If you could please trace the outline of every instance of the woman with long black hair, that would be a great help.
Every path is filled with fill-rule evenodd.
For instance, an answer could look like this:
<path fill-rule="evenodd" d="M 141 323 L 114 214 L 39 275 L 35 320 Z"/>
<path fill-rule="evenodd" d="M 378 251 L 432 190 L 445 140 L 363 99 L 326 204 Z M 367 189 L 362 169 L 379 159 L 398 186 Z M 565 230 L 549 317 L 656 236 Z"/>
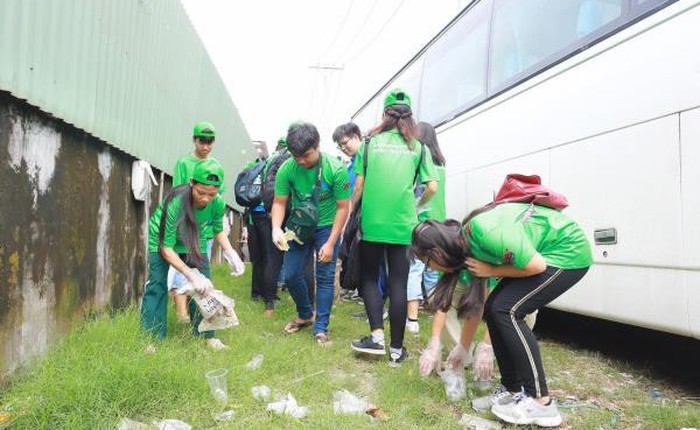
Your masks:
<path fill-rule="evenodd" d="M 514 424 L 535 424 L 541 426 L 558 426 L 561 422 L 561 416 L 555 403 L 550 399 L 537 340 L 523 317 L 551 302 L 572 287 L 584 276 L 592 262 L 590 245 L 583 231 L 575 222 L 559 211 L 542 206 L 520 203 L 505 203 L 495 206 L 491 205 L 471 213 L 461 224 L 453 219 L 444 222 L 426 221 L 415 228 L 412 238 L 412 250 L 426 265 L 443 273 L 432 299 L 434 310 L 447 311 L 451 305 L 455 307 L 460 318 L 466 318 L 470 323 L 464 326 L 463 339 L 471 337 L 483 313 L 491 338 L 495 355 L 499 366 L 503 388 L 498 390 L 491 396 L 492 412 L 504 421 Z M 501 278 L 486 300 L 487 278 Z"/>
<path fill-rule="evenodd" d="M 168 302 L 167 280 L 168 268 L 172 266 L 187 277 L 197 291 L 204 292 L 213 289 L 210 279 L 210 269 L 207 254 L 207 242 L 202 233 L 206 227 L 211 227 L 217 241 L 223 249 L 224 257 L 231 267 L 234 274 L 239 275 L 243 273 L 243 265 L 223 231 L 222 221 L 225 209 L 225 203 L 218 193 L 224 179 L 224 171 L 220 164 L 211 158 L 197 164 L 190 182 L 174 188 L 167 194 L 164 200 L 151 217 L 149 223 L 149 277 L 146 284 L 141 306 L 141 327 L 157 339 L 163 339 L 166 334 L 167 306 Z M 193 299 L 188 303 L 194 335 L 205 337 L 208 346 L 214 349 L 227 348 L 219 339 L 215 338 L 213 330 L 200 333 L 196 330 L 202 318 Z M 194 268 L 198 269 L 205 277 L 197 276 Z"/>
<path fill-rule="evenodd" d="M 409 268 L 408 248 L 411 242 L 411 231 L 418 222 L 414 192 L 415 180 L 427 185 L 419 206 L 425 205 L 437 190 L 436 174 L 431 158 L 417 139 L 417 129 L 412 114 L 410 97 L 400 89 L 395 89 L 385 97 L 382 122 L 370 132 L 371 139 L 359 149 L 355 165 L 356 179 L 353 197 L 353 208 L 362 196 L 361 221 L 362 240 L 360 245 L 361 259 L 361 291 L 369 321 L 371 334 L 351 344 L 352 349 L 359 352 L 377 355 L 385 355 L 383 320 L 383 302 L 377 287 L 380 262 L 384 260 L 388 275 L 389 313 L 391 336 L 389 365 L 398 365 L 408 356 L 403 344 L 406 321 L 407 299 L 407 283 Z"/>

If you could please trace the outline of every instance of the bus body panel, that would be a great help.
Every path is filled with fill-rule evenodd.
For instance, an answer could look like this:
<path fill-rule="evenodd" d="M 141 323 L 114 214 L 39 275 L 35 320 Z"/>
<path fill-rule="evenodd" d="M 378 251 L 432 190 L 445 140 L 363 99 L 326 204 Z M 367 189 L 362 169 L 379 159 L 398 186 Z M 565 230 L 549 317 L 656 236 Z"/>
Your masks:
<path fill-rule="evenodd" d="M 694 337 L 700 338 L 700 108 L 681 114 L 681 135 L 683 216 L 683 253 L 684 257 L 683 264 L 696 270 L 685 272 L 685 281 L 688 288 L 688 299 L 687 303 L 691 329 Z"/>

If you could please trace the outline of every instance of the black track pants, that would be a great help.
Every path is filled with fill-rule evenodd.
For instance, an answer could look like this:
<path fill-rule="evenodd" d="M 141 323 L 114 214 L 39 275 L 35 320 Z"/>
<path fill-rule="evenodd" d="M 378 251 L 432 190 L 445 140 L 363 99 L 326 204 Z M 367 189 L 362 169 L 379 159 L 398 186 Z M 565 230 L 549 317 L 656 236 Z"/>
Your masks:
<path fill-rule="evenodd" d="M 390 346 L 394 348 L 401 348 L 403 344 L 407 310 L 407 283 L 410 263 L 408 257 L 408 246 L 379 243 L 362 241 L 360 246 L 362 275 L 361 280 L 361 292 L 368 317 L 371 330 L 383 328 L 383 299 L 379 292 L 377 284 L 379 273 L 379 266 L 383 260 L 387 266 L 388 280 L 388 294 L 390 301 L 389 315 L 391 338 Z"/>
<path fill-rule="evenodd" d="M 587 272 L 588 268 L 569 270 L 548 266 L 545 272 L 531 277 L 521 278 L 504 278 L 487 299 L 484 312 L 484 318 L 487 324 L 501 375 L 501 382 L 510 392 L 517 392 L 523 387 L 527 395 L 537 398 L 549 395 L 540 353 L 536 338 L 532 331 L 524 322 L 524 317 L 551 302 L 577 283 Z"/>

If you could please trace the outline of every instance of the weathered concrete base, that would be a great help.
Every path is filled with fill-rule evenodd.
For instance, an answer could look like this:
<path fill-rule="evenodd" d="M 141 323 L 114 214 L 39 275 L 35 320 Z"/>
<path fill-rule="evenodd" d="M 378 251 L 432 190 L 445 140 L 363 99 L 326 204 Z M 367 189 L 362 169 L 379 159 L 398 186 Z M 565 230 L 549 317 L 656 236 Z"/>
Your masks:
<path fill-rule="evenodd" d="M 131 192 L 131 165 L 134 159 L 77 129 L 54 119 L 5 93 L 0 93 L 0 344 L 2 348 L 0 375 L 11 372 L 32 357 L 43 353 L 54 339 L 67 331 L 73 322 L 90 312 L 122 307 L 134 300 L 145 282 L 147 258 L 146 252 L 148 203 L 134 201 Z M 152 203 L 157 198 L 158 190 L 154 188 Z"/>

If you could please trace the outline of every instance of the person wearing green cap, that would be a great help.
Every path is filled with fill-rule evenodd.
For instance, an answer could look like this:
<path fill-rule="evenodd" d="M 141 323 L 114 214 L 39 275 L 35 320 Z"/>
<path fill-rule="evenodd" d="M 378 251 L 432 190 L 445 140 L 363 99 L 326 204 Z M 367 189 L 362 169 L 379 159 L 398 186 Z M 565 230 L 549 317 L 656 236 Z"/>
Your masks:
<path fill-rule="evenodd" d="M 209 122 L 204 121 L 196 123 L 193 127 L 193 139 L 194 151 L 180 158 L 176 163 L 173 170 L 173 188 L 190 182 L 196 165 L 201 161 L 206 159 L 217 160 L 210 156 L 216 136 L 216 131 L 214 126 Z M 186 297 L 179 295 L 174 295 L 173 299 L 176 305 L 178 321 L 188 321 L 189 317 L 187 314 Z M 211 251 L 214 235 L 210 227 L 207 227 L 203 235 L 207 241 L 207 253 L 208 259 L 211 255 Z M 219 190 L 222 194 L 224 189 L 223 183 Z"/>
<path fill-rule="evenodd" d="M 224 177 L 223 169 L 217 161 L 209 159 L 195 165 L 191 179 L 188 183 L 172 188 L 149 220 L 149 277 L 144 290 L 140 312 L 142 328 L 157 339 L 162 339 L 166 336 L 167 304 L 168 299 L 167 282 L 168 267 L 172 266 L 186 277 L 198 292 L 205 293 L 211 290 L 209 261 L 206 257 L 207 243 L 203 233 L 206 228 L 211 228 L 216 239 L 224 251 L 224 257 L 231 267 L 233 275 L 240 276 L 244 270 L 243 264 L 224 233 L 222 220 L 225 209 L 225 204 L 219 193 Z M 189 300 L 189 310 L 192 316 L 192 327 L 195 335 L 200 335 L 197 328 L 202 319 L 194 301 Z M 201 333 L 208 345 L 215 349 L 222 349 L 226 346 L 214 336 L 213 330 Z M 204 277 L 198 275 L 193 268 L 197 268 Z"/>
<path fill-rule="evenodd" d="M 391 334 L 389 365 L 398 366 L 408 355 L 403 343 L 407 311 L 407 284 L 409 269 L 408 249 L 411 242 L 411 233 L 418 221 L 414 191 L 416 180 L 425 185 L 425 190 L 417 206 L 424 206 L 437 191 L 437 176 L 431 157 L 427 156 L 424 146 L 416 139 L 418 131 L 412 115 L 410 96 L 401 90 L 396 88 L 385 97 L 382 122 L 370 131 L 370 140 L 359 149 L 355 163 L 356 181 L 352 199 L 354 207 L 361 197 L 361 225 L 363 237 L 360 246 L 362 274 L 361 279 L 361 290 L 371 330 L 370 335 L 353 342 L 350 347 L 357 352 L 379 355 L 386 355 L 383 322 L 383 302 L 377 287 L 380 262 L 383 256 L 388 272 L 389 314 Z"/>

